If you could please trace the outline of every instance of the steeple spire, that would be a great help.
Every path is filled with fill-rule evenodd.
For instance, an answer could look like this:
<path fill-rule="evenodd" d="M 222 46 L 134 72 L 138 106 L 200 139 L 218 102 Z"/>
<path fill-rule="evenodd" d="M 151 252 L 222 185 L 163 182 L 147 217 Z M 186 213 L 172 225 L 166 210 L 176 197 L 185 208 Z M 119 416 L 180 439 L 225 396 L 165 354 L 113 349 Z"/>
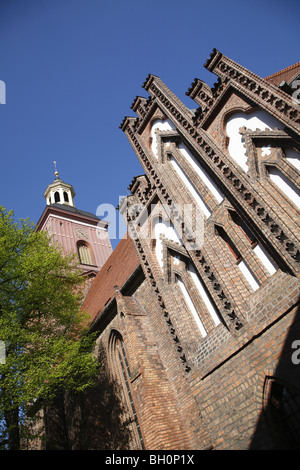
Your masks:
<path fill-rule="evenodd" d="M 55 169 L 55 174 L 54 172 L 56 179 L 58 179 L 58 177 L 59 173 L 58 173 L 56 165 L 56 161 L 52 162 L 54 163 Z"/>
<path fill-rule="evenodd" d="M 59 178 L 59 173 L 57 170 L 56 161 L 53 161 L 55 170 L 54 174 L 56 179 L 45 189 L 44 196 L 48 205 L 56 204 L 60 204 L 75 207 L 74 201 L 75 193 L 73 186 L 65 182 Z"/>

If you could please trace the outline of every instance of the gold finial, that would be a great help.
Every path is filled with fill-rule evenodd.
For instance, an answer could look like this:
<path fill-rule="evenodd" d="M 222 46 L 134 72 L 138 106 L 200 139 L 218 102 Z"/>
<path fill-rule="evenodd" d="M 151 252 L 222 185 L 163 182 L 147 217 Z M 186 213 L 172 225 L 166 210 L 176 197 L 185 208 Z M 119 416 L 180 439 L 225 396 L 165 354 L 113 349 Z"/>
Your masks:
<path fill-rule="evenodd" d="M 54 163 L 55 169 L 55 173 L 54 173 L 56 178 L 58 178 L 59 173 L 58 172 L 56 166 L 56 161 L 52 162 Z"/>

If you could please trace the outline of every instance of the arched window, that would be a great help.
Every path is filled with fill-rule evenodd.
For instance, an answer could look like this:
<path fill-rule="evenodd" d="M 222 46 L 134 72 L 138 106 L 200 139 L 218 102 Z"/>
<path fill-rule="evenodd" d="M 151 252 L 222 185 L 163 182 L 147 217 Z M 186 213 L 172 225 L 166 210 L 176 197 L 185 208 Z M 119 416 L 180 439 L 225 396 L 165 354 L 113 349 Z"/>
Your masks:
<path fill-rule="evenodd" d="M 265 404 L 266 421 L 276 447 L 282 449 L 300 449 L 300 394 L 298 390 L 293 389 L 281 381 L 271 378 L 266 379 L 264 396 Z"/>
<path fill-rule="evenodd" d="M 57 190 L 54 194 L 54 197 L 55 203 L 60 202 L 60 195 L 58 191 Z"/>
<path fill-rule="evenodd" d="M 130 380 L 130 370 L 124 345 L 122 337 L 117 331 L 113 331 L 110 338 L 110 348 L 109 346 L 113 370 L 122 388 L 124 402 L 126 403 L 128 412 L 124 418 L 124 424 L 128 425 L 131 431 L 136 446 L 140 449 L 145 450 L 144 443 L 138 419 L 136 408 L 134 403 Z"/>
<path fill-rule="evenodd" d="M 84 242 L 80 241 L 77 245 L 78 250 L 79 260 L 81 264 L 92 265 L 92 259 L 90 249 L 88 245 Z"/>
<path fill-rule="evenodd" d="M 68 194 L 65 190 L 63 194 L 64 194 L 64 201 L 68 203 L 69 201 L 69 199 Z"/>

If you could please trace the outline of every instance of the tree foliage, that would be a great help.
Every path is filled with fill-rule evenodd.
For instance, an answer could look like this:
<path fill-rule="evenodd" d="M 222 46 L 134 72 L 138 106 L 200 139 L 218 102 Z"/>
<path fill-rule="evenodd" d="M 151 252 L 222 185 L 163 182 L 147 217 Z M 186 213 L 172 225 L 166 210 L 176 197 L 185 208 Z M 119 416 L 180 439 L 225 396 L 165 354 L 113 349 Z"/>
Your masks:
<path fill-rule="evenodd" d="M 21 220 L 15 223 L 13 214 L 0 207 L 0 339 L 5 345 L 5 360 L 0 362 L 0 428 L 2 448 L 18 449 L 26 428 L 26 416 L 38 399 L 39 404 L 49 403 L 62 389 L 80 392 L 94 384 L 98 364 L 92 354 L 93 337 L 86 334 L 87 318 L 80 310 L 84 280 L 76 266 L 76 261 L 73 256 L 63 256 L 62 251 L 45 232 L 36 232 L 32 223 L 28 220 Z"/>

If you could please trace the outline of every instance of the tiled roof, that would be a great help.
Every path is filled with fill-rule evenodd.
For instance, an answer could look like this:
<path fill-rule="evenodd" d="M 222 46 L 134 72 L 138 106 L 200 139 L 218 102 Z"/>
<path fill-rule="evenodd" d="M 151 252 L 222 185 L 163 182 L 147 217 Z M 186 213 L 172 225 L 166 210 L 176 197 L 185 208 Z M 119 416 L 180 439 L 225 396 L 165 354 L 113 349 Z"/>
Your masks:
<path fill-rule="evenodd" d="M 92 218 L 96 220 L 99 220 L 99 217 L 92 213 L 75 208 L 77 207 L 70 206 L 66 204 L 60 204 L 54 203 L 56 204 L 51 204 L 50 207 L 54 207 L 60 209 L 67 210 L 65 211 L 71 212 L 75 214 L 82 215 L 86 217 Z"/>
<path fill-rule="evenodd" d="M 266 80 L 273 84 L 279 86 L 282 81 L 286 81 L 288 83 L 292 81 L 300 72 L 300 62 L 297 63 L 292 65 L 273 74 L 267 77 L 265 77 L 265 81 Z"/>
<path fill-rule="evenodd" d="M 113 252 L 99 272 L 93 281 L 91 286 L 84 301 L 82 308 L 85 311 L 89 314 L 92 322 L 102 312 L 107 304 L 114 298 L 115 294 L 114 286 L 122 287 L 139 265 L 139 261 L 132 241 L 128 234 L 127 234 L 119 243 Z"/>

